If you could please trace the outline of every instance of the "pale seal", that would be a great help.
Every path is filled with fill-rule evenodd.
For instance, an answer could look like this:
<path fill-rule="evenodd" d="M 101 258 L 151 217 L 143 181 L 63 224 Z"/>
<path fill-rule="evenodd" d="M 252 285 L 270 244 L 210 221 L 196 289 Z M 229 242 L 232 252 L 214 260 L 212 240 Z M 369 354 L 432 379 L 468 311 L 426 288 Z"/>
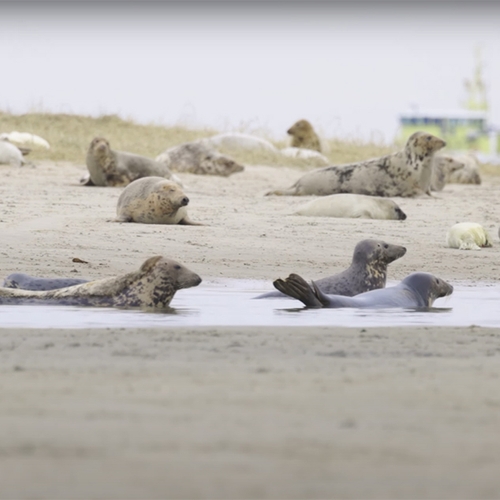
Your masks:
<path fill-rule="evenodd" d="M 387 276 L 387 268 L 390 263 L 404 256 L 406 252 L 406 248 L 402 246 L 394 245 L 378 240 L 367 239 L 359 242 L 355 245 L 352 261 L 349 268 L 337 274 L 320 279 L 315 282 L 320 289 L 325 293 L 352 296 L 371 290 L 385 287 Z M 260 295 L 255 298 L 272 298 L 285 297 L 282 293 L 274 291 Z"/>
<path fill-rule="evenodd" d="M 203 140 L 217 148 L 235 151 L 248 151 L 259 152 L 278 153 L 279 150 L 270 142 L 254 135 L 237 132 L 228 132 L 215 135 Z"/>
<path fill-rule="evenodd" d="M 203 175 L 216 175 L 226 177 L 234 173 L 240 172 L 244 170 L 244 166 L 238 163 L 228 156 L 222 154 L 217 151 L 205 141 L 196 141 L 182 144 L 168 149 L 155 158 L 156 161 L 165 165 L 173 171 Z"/>
<path fill-rule="evenodd" d="M 35 291 L 45 291 L 68 287 L 88 282 L 90 280 L 74 278 L 46 278 L 34 277 L 21 273 L 14 273 L 6 277 L 3 284 L 3 288 L 16 288 Z"/>
<path fill-rule="evenodd" d="M 86 164 L 90 175 L 83 178 L 80 182 L 85 185 L 108 186 L 125 186 L 137 179 L 149 176 L 159 176 L 180 183 L 177 177 L 173 175 L 167 166 L 146 157 L 130 153 L 112 150 L 108 141 L 104 138 L 100 137 L 96 137 L 91 141 L 86 158 Z"/>
<path fill-rule="evenodd" d="M 7 140 L 3 139 L 4 140 L 0 140 L 0 164 L 8 164 L 14 167 L 21 167 L 24 163 L 23 155 L 20 149 L 11 143 Z"/>
<path fill-rule="evenodd" d="M 345 193 L 341 193 L 318 198 L 299 206 L 294 213 L 298 215 L 321 217 L 352 218 L 360 218 L 390 220 L 406 220 L 406 215 L 396 203 L 392 199 L 378 197 Z"/>
<path fill-rule="evenodd" d="M 310 122 L 304 119 L 301 119 L 295 123 L 287 130 L 287 134 L 292 137 L 291 144 L 292 147 L 308 149 L 317 151 L 321 153 L 321 146 L 320 141 Z"/>
<path fill-rule="evenodd" d="M 311 160 L 319 165 L 326 165 L 330 163 L 329 159 L 325 156 L 317 151 L 309 149 L 300 148 L 294 147 L 288 147 L 280 150 L 281 154 L 288 157 L 293 158 L 305 160 Z"/>
<path fill-rule="evenodd" d="M 176 183 L 161 177 L 146 177 L 134 181 L 124 188 L 117 202 L 117 215 L 116 222 L 132 222 L 148 224 L 169 224 L 202 225 L 190 220 L 187 213 L 188 198 Z"/>
<path fill-rule="evenodd" d="M 441 191 L 447 183 L 449 183 L 451 177 L 455 172 L 464 168 L 464 163 L 455 159 L 452 155 L 438 154 L 434 155 L 433 162 L 431 180 L 431 191 Z"/>
<path fill-rule="evenodd" d="M 310 286 L 300 275 L 292 274 L 285 280 L 278 279 L 273 282 L 274 286 L 282 292 L 303 302 L 307 307 L 320 308 L 407 308 L 415 309 L 430 308 L 436 299 L 453 294 L 453 288 L 449 283 L 428 273 L 419 272 L 411 274 L 402 280 L 397 286 L 369 291 L 353 297 L 347 297 L 339 295 L 328 295 L 322 292 L 314 281 Z"/>
<path fill-rule="evenodd" d="M 18 144 L 28 145 L 33 146 L 39 146 L 45 149 L 50 149 L 50 145 L 47 140 L 37 135 L 31 133 L 25 132 L 13 131 L 9 133 L 4 133 L 0 134 L 0 139 L 6 139 L 11 142 Z"/>
<path fill-rule="evenodd" d="M 102 307 L 135 308 L 162 310 L 167 308 L 177 290 L 197 286 L 202 280 L 198 275 L 176 261 L 159 256 L 148 258 L 138 270 L 118 277 L 97 280 L 61 289 L 46 291 L 32 291 L 8 288 L 0 288 L 0 304 L 45 304 Z"/>
<path fill-rule="evenodd" d="M 465 153 L 461 154 L 454 154 L 453 157 L 456 161 L 463 163 L 463 168 L 451 172 L 447 177 L 446 182 L 452 184 L 474 184 L 478 185 L 481 184 L 481 178 L 479 166 L 480 166 L 478 159 L 473 153 Z"/>
<path fill-rule="evenodd" d="M 451 248 L 456 248 L 462 250 L 479 250 L 483 247 L 492 247 L 491 239 L 488 233 L 480 224 L 467 222 L 454 224 L 447 232 L 446 239 L 446 245 Z"/>
<path fill-rule="evenodd" d="M 411 197 L 426 193 L 430 194 L 430 189 L 432 169 L 432 161 L 434 153 L 445 146 L 445 141 L 426 132 L 415 132 L 408 140 L 403 151 L 358 163 L 336 166 L 331 166 L 314 170 L 304 175 L 290 188 L 283 190 L 278 190 L 267 193 L 269 195 L 290 195 L 294 196 L 307 195 L 326 195 L 338 193 L 349 193 L 388 197 Z"/>

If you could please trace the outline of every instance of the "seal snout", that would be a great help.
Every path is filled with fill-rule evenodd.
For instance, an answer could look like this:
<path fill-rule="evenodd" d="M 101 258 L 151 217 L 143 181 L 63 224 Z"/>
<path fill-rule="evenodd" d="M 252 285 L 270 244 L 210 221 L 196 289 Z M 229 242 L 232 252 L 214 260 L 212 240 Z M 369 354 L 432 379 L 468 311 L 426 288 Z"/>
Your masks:
<path fill-rule="evenodd" d="M 185 196 L 185 197 L 182 198 L 181 202 L 181 206 L 185 206 L 188 205 L 189 201 L 189 198 Z"/>

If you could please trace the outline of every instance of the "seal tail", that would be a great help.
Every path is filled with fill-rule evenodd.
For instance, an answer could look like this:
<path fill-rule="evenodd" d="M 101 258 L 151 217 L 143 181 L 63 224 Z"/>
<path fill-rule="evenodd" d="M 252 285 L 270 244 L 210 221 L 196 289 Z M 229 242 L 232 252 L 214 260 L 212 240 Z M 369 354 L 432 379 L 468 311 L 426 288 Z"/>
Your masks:
<path fill-rule="evenodd" d="M 317 288 L 313 281 L 312 287 L 300 276 L 296 274 L 290 274 L 286 280 L 278 279 L 273 282 L 273 284 L 277 290 L 291 297 L 301 301 L 307 307 L 319 308 L 323 307 L 323 303 L 316 294 L 317 292 Z"/>

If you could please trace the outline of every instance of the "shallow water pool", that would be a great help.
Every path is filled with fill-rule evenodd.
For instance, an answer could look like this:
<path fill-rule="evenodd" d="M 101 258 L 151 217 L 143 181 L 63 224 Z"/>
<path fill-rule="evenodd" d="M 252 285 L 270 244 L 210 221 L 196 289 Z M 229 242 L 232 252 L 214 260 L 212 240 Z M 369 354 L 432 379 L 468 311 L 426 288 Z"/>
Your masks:
<path fill-rule="evenodd" d="M 299 301 L 284 298 L 252 300 L 258 294 L 272 290 L 272 284 L 265 281 L 225 279 L 221 280 L 208 280 L 197 287 L 179 291 L 172 301 L 172 311 L 168 313 L 150 313 L 133 310 L 121 310 L 109 308 L 83 308 L 67 306 L 28 305 L 24 306 L 0 306 L 0 328 L 91 328 L 114 327 L 237 326 L 337 326 L 360 327 L 391 326 L 469 326 L 500 327 L 500 285 L 455 285 L 452 297 L 438 299 L 430 311 L 421 311 L 398 309 L 305 309 Z M 390 282 L 388 286 L 396 284 Z"/>

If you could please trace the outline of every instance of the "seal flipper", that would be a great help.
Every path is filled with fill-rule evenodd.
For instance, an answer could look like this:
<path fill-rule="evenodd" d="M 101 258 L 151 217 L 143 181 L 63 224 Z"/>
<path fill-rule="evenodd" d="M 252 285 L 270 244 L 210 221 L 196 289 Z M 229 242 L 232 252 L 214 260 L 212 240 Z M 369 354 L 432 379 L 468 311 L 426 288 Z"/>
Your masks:
<path fill-rule="evenodd" d="M 315 293 L 315 290 L 300 276 L 296 274 L 290 274 L 286 280 L 277 279 L 273 283 L 276 289 L 283 293 L 300 301 L 308 307 L 317 308 L 323 307 L 323 303 L 318 298 Z"/>
<path fill-rule="evenodd" d="M 188 216 L 187 216 L 177 223 L 180 225 L 191 225 L 200 226 L 204 226 L 205 224 L 200 223 L 192 221 Z"/>
<path fill-rule="evenodd" d="M 80 179 L 79 183 L 80 185 L 89 186 L 95 186 L 95 184 L 92 180 L 90 176 L 90 174 L 86 174 L 85 176 Z"/>

